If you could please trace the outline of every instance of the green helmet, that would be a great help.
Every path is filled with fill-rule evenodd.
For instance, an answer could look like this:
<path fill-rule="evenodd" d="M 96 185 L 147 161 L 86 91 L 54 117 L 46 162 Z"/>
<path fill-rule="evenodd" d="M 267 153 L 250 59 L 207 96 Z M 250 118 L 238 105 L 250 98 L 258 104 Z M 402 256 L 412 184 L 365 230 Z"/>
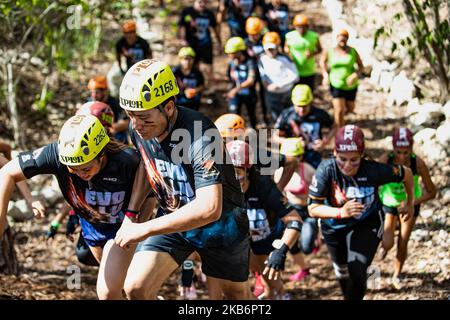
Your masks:
<path fill-rule="evenodd" d="M 226 42 L 225 47 L 225 53 L 228 54 L 235 53 L 241 51 L 245 51 L 247 48 L 243 38 L 239 37 L 232 37 Z"/>

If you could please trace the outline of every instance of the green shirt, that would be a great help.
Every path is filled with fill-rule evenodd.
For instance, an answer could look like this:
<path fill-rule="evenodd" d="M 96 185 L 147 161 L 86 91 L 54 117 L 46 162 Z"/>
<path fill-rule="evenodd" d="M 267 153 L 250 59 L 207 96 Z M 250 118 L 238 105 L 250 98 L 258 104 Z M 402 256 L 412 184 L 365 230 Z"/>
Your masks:
<path fill-rule="evenodd" d="M 385 206 L 392 207 L 396 207 L 400 206 L 401 202 L 406 201 L 407 195 L 403 183 L 391 183 L 383 185 L 379 188 L 379 193 L 380 199 Z M 421 185 L 420 187 L 419 179 L 420 177 L 417 172 L 416 155 L 412 153 L 411 158 L 411 168 L 413 172 L 414 188 L 414 195 L 415 199 L 419 198 L 422 194 Z M 390 154 L 388 163 L 393 161 L 393 154 Z"/>
<path fill-rule="evenodd" d="M 351 48 L 349 53 L 344 55 L 338 54 L 336 53 L 334 47 L 328 51 L 328 62 L 330 66 L 329 80 L 332 86 L 338 89 L 345 90 L 353 90 L 358 86 L 359 82 L 357 79 L 352 86 L 348 86 L 346 80 L 355 70 L 356 56 L 356 50 L 353 48 Z"/>
<path fill-rule="evenodd" d="M 297 30 L 293 30 L 286 34 L 286 42 L 289 48 L 290 52 L 298 71 L 299 75 L 304 77 L 314 75 L 316 71 L 316 67 L 314 57 L 306 58 L 305 55 L 305 51 L 308 50 L 313 54 L 316 50 L 317 45 L 319 38 L 317 33 L 309 30 L 302 36 Z"/>

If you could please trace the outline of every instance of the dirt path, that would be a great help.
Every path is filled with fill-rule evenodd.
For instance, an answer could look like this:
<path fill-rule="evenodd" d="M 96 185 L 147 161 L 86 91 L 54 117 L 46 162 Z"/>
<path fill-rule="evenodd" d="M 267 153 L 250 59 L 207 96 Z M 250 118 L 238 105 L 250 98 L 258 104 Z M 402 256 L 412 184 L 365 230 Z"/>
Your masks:
<path fill-rule="evenodd" d="M 95 299 L 96 268 L 81 266 L 77 263 L 74 253 L 74 245 L 61 234 L 49 244 L 44 241 L 44 234 L 53 215 L 42 221 L 31 221 L 15 224 L 18 257 L 21 264 L 21 276 L 17 277 L 0 275 L 0 299 Z M 394 291 L 388 282 L 393 266 L 394 252 L 390 252 L 384 261 L 374 260 L 373 271 L 375 275 L 379 272 L 381 276 L 370 282 L 371 289 L 365 299 L 448 299 L 450 295 L 450 279 L 446 264 L 440 268 L 422 266 L 424 261 L 434 261 L 448 257 L 448 253 L 443 252 L 434 243 L 434 238 L 427 241 L 410 241 L 410 256 L 405 267 L 406 283 L 405 288 L 400 291 Z M 367 138 L 369 151 L 374 156 L 378 156 L 383 150 L 385 137 L 391 133 L 393 126 L 404 122 L 400 109 L 390 110 L 385 107 L 386 95 L 378 92 L 369 84 L 368 79 L 363 79 L 358 90 L 356 115 L 348 117 L 348 121 L 357 124 L 363 128 Z M 342 299 L 325 246 L 323 245 L 319 253 L 308 257 L 312 274 L 300 283 L 286 283 L 287 292 L 295 299 Z M 216 74 L 217 80 L 212 87 L 213 94 L 205 97 L 201 110 L 213 119 L 225 112 L 227 106 L 221 97 L 226 90 L 227 83 L 225 78 L 226 58 L 223 54 L 215 58 Z M 312 19 L 315 25 L 315 29 L 321 33 L 321 41 L 324 48 L 329 47 L 331 41 L 330 24 L 320 1 L 295 1 L 288 1 L 292 12 L 306 12 Z M 179 276 L 177 271 L 163 287 L 160 294 L 165 299 L 176 299 Z M 320 86 L 315 94 L 315 104 L 332 113 L 329 92 Z M 68 289 L 67 282 L 72 272 L 68 272 L 68 266 L 79 266 L 81 270 L 81 289 Z M 448 232 L 449 227 L 445 224 L 430 226 L 420 216 L 416 229 L 436 231 L 444 227 Z M 207 293 L 203 283 L 199 283 L 198 292 L 200 299 L 207 299 Z M 283 276 L 287 282 L 290 274 L 295 271 L 289 258 L 287 270 Z M 171 49 L 166 57 L 167 61 L 176 61 L 176 50 Z M 51 139 L 51 132 L 38 133 L 39 141 Z M 164 45 L 170 48 L 178 42 L 174 39 L 168 39 Z M 222 27 L 224 41 L 226 38 L 227 26 Z M 258 108 L 257 116 L 262 120 L 261 112 Z M 104 70 L 105 66 L 98 66 L 98 70 Z M 210 98 L 213 103 L 204 103 Z M 215 48 L 218 53 L 220 48 Z"/>

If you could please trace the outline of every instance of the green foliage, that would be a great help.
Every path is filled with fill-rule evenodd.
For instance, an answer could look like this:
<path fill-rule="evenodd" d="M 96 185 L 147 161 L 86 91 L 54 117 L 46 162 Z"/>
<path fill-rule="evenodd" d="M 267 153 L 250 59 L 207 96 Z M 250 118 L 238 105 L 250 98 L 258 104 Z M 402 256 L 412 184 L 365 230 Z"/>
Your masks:
<path fill-rule="evenodd" d="M 405 48 L 414 61 L 417 57 L 424 57 L 428 62 L 433 73 L 439 80 L 441 87 L 441 98 L 444 99 L 449 96 L 449 85 L 450 81 L 449 76 L 450 54 L 450 31 L 448 11 L 448 3 L 445 11 L 446 0 L 402 0 L 403 8 L 403 12 L 396 13 L 393 17 L 391 24 L 385 25 L 377 29 L 374 34 L 374 48 L 378 47 L 381 39 L 389 38 L 393 42 L 391 46 L 391 53 L 394 54 L 400 45 Z M 392 39 L 397 31 L 394 32 L 397 23 L 406 18 L 412 26 L 411 35 L 401 39 L 397 42 Z"/>

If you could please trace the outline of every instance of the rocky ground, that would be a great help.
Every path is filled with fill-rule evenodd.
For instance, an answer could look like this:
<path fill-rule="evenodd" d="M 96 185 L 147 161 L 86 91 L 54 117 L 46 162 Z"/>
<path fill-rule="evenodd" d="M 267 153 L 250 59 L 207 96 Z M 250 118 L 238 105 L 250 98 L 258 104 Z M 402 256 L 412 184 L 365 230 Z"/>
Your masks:
<path fill-rule="evenodd" d="M 51 179 L 35 179 L 32 183 L 35 190 L 47 190 L 52 201 L 49 207 L 49 216 L 43 220 L 31 220 L 12 223 L 15 233 L 16 249 L 20 266 L 20 276 L 0 275 L 0 299 L 96 299 L 95 286 L 97 268 L 79 265 L 74 254 L 74 245 L 61 234 L 51 241 L 46 241 L 44 235 L 51 220 L 58 210 L 60 205 L 55 194 L 51 195 L 53 189 Z M 440 192 L 437 199 L 424 205 L 410 240 L 409 249 L 409 257 L 404 269 L 406 278 L 404 288 L 399 291 L 393 289 L 389 282 L 396 252 L 391 251 L 384 261 L 374 260 L 369 278 L 369 290 L 365 299 L 450 299 L 450 256 L 449 251 L 450 213 L 446 204 L 446 192 Z M 385 138 L 390 135 L 394 127 L 400 124 L 407 124 L 407 107 L 387 107 L 388 94 L 381 90 L 367 77 L 361 83 L 358 93 L 356 115 L 349 116 L 347 120 L 361 126 L 366 134 L 369 153 L 376 158 L 389 146 L 389 140 Z M 62 121 L 72 114 L 85 91 L 78 83 L 86 83 L 87 75 L 75 83 L 68 78 L 62 80 L 59 98 L 49 107 L 49 116 L 45 117 L 36 113 L 30 113 L 23 125 L 27 138 L 28 147 L 34 147 L 55 139 Z M 290 259 L 284 276 L 287 290 L 295 299 L 342 299 L 325 246 L 318 253 L 308 258 L 311 265 L 311 275 L 299 283 L 287 283 L 290 274 L 296 271 Z M 214 119 L 225 111 L 225 104 L 221 96 L 227 90 L 225 74 L 226 57 L 220 54 L 215 61 L 217 81 L 213 82 L 211 93 L 205 97 L 201 110 Z M 317 31 L 321 32 L 321 41 L 324 49 L 331 45 L 331 24 L 320 0 L 300 1 L 288 1 L 292 12 L 305 12 L 311 17 Z M 441 191 L 448 185 L 450 161 L 433 164 L 432 177 Z M 175 62 L 177 42 L 170 33 L 164 39 L 164 52 L 156 52 L 157 57 L 164 57 L 169 62 Z M 177 299 L 178 272 L 169 279 L 159 294 L 164 299 Z M 330 96 L 325 88 L 319 86 L 315 94 L 315 104 L 332 113 Z M 81 287 L 69 289 L 74 271 L 78 267 L 81 272 Z M 172 17 L 167 20 L 156 20 L 153 27 L 161 31 L 171 25 Z M 100 60 L 94 62 L 96 72 L 107 72 L 110 65 Z M 207 299 L 207 294 L 204 284 L 200 282 L 198 286 L 199 299 Z M 10 132 L 0 127 L 1 136 L 11 137 Z M 223 26 L 223 39 L 226 39 L 227 27 Z M 72 88 L 70 92 L 63 88 Z"/>

